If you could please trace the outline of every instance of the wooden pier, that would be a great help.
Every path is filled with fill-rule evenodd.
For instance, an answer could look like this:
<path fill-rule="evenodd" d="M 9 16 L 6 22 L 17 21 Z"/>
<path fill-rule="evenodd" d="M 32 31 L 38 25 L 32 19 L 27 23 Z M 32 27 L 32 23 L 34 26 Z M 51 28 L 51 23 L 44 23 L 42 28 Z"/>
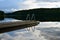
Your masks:
<path fill-rule="evenodd" d="M 21 29 L 34 26 L 40 23 L 38 22 L 40 21 L 24 21 L 20 22 L 22 21 L 18 21 L 16 22 L 12 22 L 0 23 L 0 33 L 8 32 L 11 31 L 19 29 Z"/>

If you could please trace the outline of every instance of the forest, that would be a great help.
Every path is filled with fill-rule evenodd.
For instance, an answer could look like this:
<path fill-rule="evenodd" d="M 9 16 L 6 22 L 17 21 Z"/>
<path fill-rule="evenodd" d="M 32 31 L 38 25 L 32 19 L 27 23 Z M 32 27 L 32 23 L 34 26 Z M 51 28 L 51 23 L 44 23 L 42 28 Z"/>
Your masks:
<path fill-rule="evenodd" d="M 37 8 L 35 9 L 23 10 L 16 11 L 11 13 L 5 13 L 5 14 L 6 16 L 4 17 L 8 17 L 11 18 L 9 17 L 21 20 L 26 20 L 27 15 L 29 14 L 30 16 L 30 20 L 32 16 L 33 13 L 35 17 L 35 20 L 42 21 L 60 21 L 60 8 Z M 4 15 L 4 12 L 2 12 L 3 13 Z M 32 20 L 34 20 L 33 18 Z M 1 12 L 0 11 L 0 13 L 1 13 Z M 0 17 L 1 17 L 1 16 L 0 15 Z M 28 20 L 28 19 L 27 18 L 27 20 Z"/>
<path fill-rule="evenodd" d="M 5 15 L 3 11 L 0 11 L 0 20 L 3 20 L 4 19 L 4 15 Z"/>

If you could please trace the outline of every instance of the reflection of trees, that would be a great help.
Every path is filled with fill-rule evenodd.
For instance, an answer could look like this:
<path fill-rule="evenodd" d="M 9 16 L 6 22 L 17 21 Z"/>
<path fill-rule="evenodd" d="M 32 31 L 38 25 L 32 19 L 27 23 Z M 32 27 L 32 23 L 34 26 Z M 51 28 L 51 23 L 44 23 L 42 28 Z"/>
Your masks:
<path fill-rule="evenodd" d="M 0 11 L 0 20 L 3 20 L 4 18 L 4 12 L 2 11 Z"/>
<path fill-rule="evenodd" d="M 31 14 L 30 15 L 31 18 L 32 14 L 34 14 L 36 18 L 34 19 L 42 21 L 46 20 L 44 21 L 50 21 L 50 20 L 54 21 L 55 20 L 59 21 L 60 19 L 60 8 L 39 8 L 41 9 L 36 9 L 24 10 L 13 12 L 14 13 L 10 14 L 10 17 L 17 18 L 15 19 L 25 20 L 27 16 L 27 14 Z"/>

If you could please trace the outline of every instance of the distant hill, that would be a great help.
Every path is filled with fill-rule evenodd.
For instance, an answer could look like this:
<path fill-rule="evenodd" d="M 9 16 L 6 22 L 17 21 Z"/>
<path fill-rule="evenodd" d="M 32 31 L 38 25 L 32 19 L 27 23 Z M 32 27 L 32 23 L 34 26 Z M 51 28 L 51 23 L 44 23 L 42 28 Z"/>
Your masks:
<path fill-rule="evenodd" d="M 26 20 L 27 14 L 30 14 L 30 17 L 32 17 L 32 14 L 36 15 L 35 16 L 35 20 L 44 21 L 60 21 L 60 8 L 36 8 L 38 9 L 34 9 L 24 10 L 16 11 L 11 14 L 7 14 L 7 15 L 11 15 L 7 17 L 11 17 L 22 20 Z M 32 18 L 30 18 L 30 19 L 31 19 Z"/>
<path fill-rule="evenodd" d="M 3 20 L 4 18 L 4 12 L 2 11 L 0 11 L 0 20 Z"/>

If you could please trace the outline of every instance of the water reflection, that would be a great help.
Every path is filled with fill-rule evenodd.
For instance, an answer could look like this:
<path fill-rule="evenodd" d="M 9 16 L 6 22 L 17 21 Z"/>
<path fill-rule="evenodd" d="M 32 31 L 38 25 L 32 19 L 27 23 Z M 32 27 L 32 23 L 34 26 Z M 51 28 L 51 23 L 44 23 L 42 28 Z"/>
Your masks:
<path fill-rule="evenodd" d="M 2 33 L 2 34 L 0 34 L 0 38 L 1 40 L 60 40 L 60 28 L 59 27 L 60 26 L 60 23 L 59 22 L 42 22 L 36 26 L 34 26 L 29 28 L 21 29 L 20 30 L 15 30 L 15 31 L 7 32 L 7 33 Z M 13 21 L 20 21 L 12 18 L 5 18 L 4 20 L 0 21 L 0 22 L 5 22 L 6 21 L 6 22 L 11 22 L 11 21 L 13 22 Z M 58 27 L 57 27 L 58 24 Z M 6 20 L 7 20 L 7 21 Z"/>
<path fill-rule="evenodd" d="M 13 22 L 17 21 L 21 21 L 23 20 L 19 20 L 12 18 L 4 18 L 4 20 L 0 20 L 0 23 L 7 22 Z"/>

